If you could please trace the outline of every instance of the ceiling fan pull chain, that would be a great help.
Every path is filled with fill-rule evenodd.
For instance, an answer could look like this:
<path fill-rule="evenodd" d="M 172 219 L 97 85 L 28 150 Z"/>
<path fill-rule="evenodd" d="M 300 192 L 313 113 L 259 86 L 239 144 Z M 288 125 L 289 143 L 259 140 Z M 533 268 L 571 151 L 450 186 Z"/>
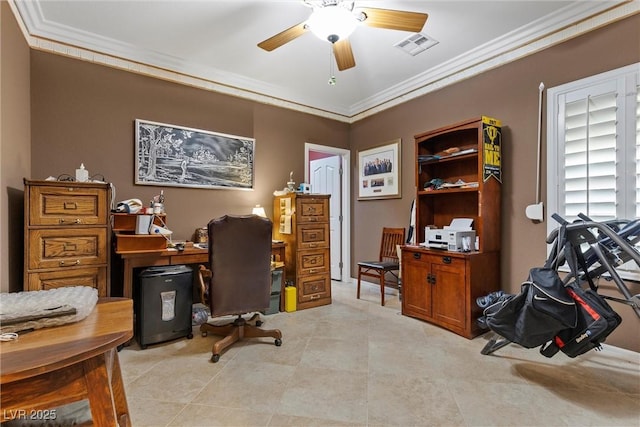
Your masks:
<path fill-rule="evenodd" d="M 334 47 L 330 46 L 329 53 L 329 76 L 328 83 L 331 87 L 332 86 L 336 85 L 336 78 L 334 74 L 333 65 L 333 56 L 332 58 L 333 52 L 333 48 Z"/>

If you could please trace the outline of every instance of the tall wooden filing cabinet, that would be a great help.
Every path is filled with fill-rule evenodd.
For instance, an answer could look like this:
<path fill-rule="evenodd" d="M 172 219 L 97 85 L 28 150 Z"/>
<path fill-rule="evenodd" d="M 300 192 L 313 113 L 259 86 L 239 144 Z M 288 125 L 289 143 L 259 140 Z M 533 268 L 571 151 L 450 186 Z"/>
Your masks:
<path fill-rule="evenodd" d="M 96 288 L 100 297 L 109 296 L 109 286 L 108 271 L 110 252 L 109 212 L 110 204 L 110 184 L 51 181 L 35 181 L 25 179 L 25 237 L 24 290 L 31 291 L 50 289 L 68 286 L 90 286 Z"/>
<path fill-rule="evenodd" d="M 281 240 L 286 243 L 285 258 L 285 275 L 287 281 L 294 281 L 297 291 L 297 310 L 331 304 L 330 248 L 329 221 L 329 195 L 291 193 L 283 196 L 276 196 L 274 202 L 274 228 L 273 233 L 274 239 Z"/>

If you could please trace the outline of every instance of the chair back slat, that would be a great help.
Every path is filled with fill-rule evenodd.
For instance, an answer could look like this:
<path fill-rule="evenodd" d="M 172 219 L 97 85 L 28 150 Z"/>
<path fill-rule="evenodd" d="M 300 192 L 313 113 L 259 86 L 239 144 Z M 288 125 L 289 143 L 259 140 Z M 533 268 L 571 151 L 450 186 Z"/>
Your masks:
<path fill-rule="evenodd" d="M 386 262 L 399 262 L 396 246 L 404 244 L 405 236 L 405 228 L 394 228 L 384 227 L 381 243 L 379 260 Z"/>

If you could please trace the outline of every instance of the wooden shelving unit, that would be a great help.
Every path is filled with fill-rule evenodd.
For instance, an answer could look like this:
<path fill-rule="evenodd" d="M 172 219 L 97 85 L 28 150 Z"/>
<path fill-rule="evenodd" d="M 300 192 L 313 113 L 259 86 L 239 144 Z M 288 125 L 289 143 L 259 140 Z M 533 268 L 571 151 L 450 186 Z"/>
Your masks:
<path fill-rule="evenodd" d="M 425 241 L 425 226 L 440 228 L 449 225 L 454 218 L 471 218 L 478 241 L 478 248 L 469 252 L 452 252 L 420 246 L 403 246 L 402 257 L 403 293 L 402 313 L 436 324 L 468 338 L 472 338 L 482 332 L 475 322 L 481 313 L 475 302 L 477 298 L 500 288 L 500 258 L 501 152 L 501 123 L 495 119 L 480 117 L 430 131 L 415 136 L 416 164 L 416 235 L 418 244 Z"/>

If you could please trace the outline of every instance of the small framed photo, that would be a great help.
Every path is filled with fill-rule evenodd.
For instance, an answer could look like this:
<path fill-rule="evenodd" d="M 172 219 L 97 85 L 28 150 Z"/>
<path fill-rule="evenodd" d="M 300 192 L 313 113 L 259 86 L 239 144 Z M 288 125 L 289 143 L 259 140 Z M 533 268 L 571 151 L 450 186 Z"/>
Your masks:
<path fill-rule="evenodd" d="M 401 148 L 401 139 L 397 139 L 380 146 L 358 152 L 358 200 L 386 199 L 391 198 L 401 198 L 400 168 Z"/>

